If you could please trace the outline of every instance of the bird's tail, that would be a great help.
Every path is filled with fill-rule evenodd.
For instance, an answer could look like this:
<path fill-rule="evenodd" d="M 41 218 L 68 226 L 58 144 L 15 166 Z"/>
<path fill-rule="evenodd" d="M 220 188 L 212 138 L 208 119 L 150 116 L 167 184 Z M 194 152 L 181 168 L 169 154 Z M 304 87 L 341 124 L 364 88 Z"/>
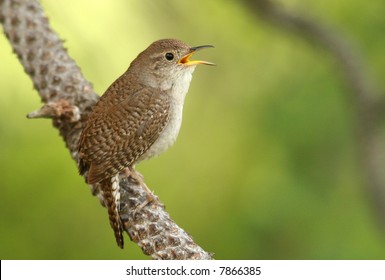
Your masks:
<path fill-rule="evenodd" d="M 107 179 L 100 182 L 100 186 L 103 193 L 104 204 L 108 211 L 109 218 L 110 224 L 114 232 L 116 240 L 118 246 L 123 249 L 124 245 L 123 234 L 123 229 L 122 224 L 118 210 L 119 202 L 120 201 L 119 184 L 117 178 L 113 177 L 112 179 Z"/>

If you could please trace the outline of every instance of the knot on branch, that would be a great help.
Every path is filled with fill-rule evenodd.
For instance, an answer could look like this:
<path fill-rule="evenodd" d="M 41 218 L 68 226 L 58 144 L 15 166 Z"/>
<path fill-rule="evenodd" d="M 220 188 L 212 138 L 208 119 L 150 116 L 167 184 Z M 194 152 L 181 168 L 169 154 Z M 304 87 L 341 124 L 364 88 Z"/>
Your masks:
<path fill-rule="evenodd" d="M 79 121 L 81 117 L 80 111 L 78 107 L 70 104 L 67 100 L 61 99 L 54 102 L 49 102 L 39 109 L 28 114 L 27 117 L 31 119 L 36 118 L 47 118 L 58 119 L 56 118 L 64 119 L 71 123 Z"/>

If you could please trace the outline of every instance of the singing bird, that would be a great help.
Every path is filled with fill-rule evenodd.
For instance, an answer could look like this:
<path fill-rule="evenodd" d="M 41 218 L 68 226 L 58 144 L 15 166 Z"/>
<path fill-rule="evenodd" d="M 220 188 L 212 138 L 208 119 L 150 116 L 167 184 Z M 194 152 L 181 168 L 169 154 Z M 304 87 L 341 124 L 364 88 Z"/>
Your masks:
<path fill-rule="evenodd" d="M 134 166 L 143 160 L 151 158 L 160 154 L 169 148 L 175 141 L 180 130 L 184 101 L 196 66 L 200 64 L 215 65 L 210 62 L 199 60 L 190 60 L 191 55 L 199 50 L 213 46 L 207 45 L 191 47 L 179 40 L 173 39 L 163 39 L 153 43 L 133 60 L 126 72 L 122 75 L 109 87 L 96 104 L 91 112 L 80 137 L 78 149 L 79 160 L 78 165 L 80 174 L 85 176 L 88 184 L 99 184 L 103 201 L 108 211 L 110 223 L 114 231 L 116 240 L 119 247 L 123 248 L 123 229 L 119 214 L 119 191 L 118 176 L 122 171 L 133 170 Z"/>

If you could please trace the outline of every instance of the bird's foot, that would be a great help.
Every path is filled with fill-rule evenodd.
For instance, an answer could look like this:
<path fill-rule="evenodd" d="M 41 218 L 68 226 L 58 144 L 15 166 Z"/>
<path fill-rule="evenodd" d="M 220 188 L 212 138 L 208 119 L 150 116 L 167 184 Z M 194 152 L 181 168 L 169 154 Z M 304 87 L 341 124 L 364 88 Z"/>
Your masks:
<path fill-rule="evenodd" d="M 134 213 L 133 212 L 133 217 L 137 213 L 141 211 L 144 207 L 152 203 L 160 204 L 158 197 L 148 188 L 144 181 L 144 177 L 137 171 L 132 167 L 128 167 L 123 170 L 125 176 L 133 180 L 141 186 L 146 193 L 146 198 L 142 203 L 138 205 Z"/>

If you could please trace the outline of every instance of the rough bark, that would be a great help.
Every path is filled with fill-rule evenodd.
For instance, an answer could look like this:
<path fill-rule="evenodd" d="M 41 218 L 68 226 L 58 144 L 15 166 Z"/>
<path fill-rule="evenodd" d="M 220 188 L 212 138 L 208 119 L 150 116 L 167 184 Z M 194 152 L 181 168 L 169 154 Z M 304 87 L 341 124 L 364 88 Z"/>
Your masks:
<path fill-rule="evenodd" d="M 0 0 L 0 21 L 3 26 L 3 30 L 20 62 L 31 79 L 44 104 L 39 110 L 28 114 L 28 118 L 52 118 L 53 126 L 58 129 L 73 159 L 77 162 L 77 143 L 84 123 L 93 106 L 98 101 L 98 95 L 94 92 L 91 84 L 84 78 L 76 64 L 69 56 L 57 34 L 50 28 L 49 23 L 38 1 L 32 0 Z M 191 237 L 172 220 L 161 203 L 150 203 L 143 207 L 139 207 L 146 199 L 147 193 L 137 181 L 121 176 L 120 180 L 121 192 L 121 206 L 120 213 L 125 229 L 132 241 L 139 245 L 145 255 L 149 255 L 154 259 L 211 259 L 212 255 L 206 252 L 193 241 Z M 94 195 L 98 195 L 98 186 L 90 186 Z"/>

